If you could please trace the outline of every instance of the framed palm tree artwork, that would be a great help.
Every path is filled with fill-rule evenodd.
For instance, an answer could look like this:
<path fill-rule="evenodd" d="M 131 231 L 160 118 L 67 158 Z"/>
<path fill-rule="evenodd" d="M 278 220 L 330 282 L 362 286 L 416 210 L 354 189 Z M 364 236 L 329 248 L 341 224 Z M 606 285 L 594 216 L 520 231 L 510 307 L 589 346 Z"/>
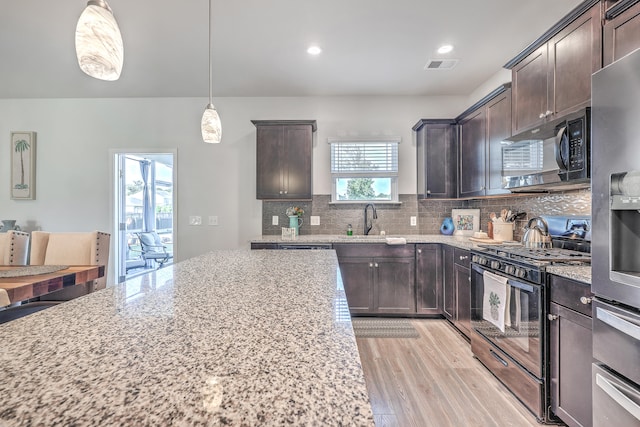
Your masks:
<path fill-rule="evenodd" d="M 11 133 L 11 152 L 10 156 L 11 162 L 11 173 L 10 188 L 11 199 L 18 200 L 35 200 L 36 168 L 36 132 L 26 131 L 16 131 Z"/>

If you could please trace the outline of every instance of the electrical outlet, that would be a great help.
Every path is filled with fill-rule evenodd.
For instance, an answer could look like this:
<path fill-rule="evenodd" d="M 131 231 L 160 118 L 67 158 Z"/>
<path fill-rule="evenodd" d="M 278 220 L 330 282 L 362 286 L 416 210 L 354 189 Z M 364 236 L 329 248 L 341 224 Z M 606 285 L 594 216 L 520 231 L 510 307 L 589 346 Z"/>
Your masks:
<path fill-rule="evenodd" d="M 412 226 L 416 226 L 417 224 L 417 217 L 415 216 L 411 216 L 410 219 L 410 225 Z"/>
<path fill-rule="evenodd" d="M 218 216 L 209 216 L 208 220 L 208 224 L 211 226 L 217 226 L 218 224 Z"/>
<path fill-rule="evenodd" d="M 320 217 L 318 216 L 310 216 L 310 225 L 315 226 L 321 225 L 320 224 Z"/>
<path fill-rule="evenodd" d="M 189 225 L 197 226 L 198 225 L 202 225 L 202 217 L 200 216 L 190 216 L 189 219 Z"/>
<path fill-rule="evenodd" d="M 274 215 L 273 217 L 272 215 L 272 225 L 273 225 L 277 226 L 279 223 L 279 217 Z"/>

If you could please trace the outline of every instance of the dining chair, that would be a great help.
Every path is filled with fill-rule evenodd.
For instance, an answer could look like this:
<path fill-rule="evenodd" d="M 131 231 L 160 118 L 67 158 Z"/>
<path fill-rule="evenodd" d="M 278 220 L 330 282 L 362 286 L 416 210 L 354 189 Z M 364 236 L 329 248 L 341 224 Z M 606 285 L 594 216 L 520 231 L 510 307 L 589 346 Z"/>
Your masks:
<path fill-rule="evenodd" d="M 42 296 L 39 300 L 49 300 L 66 301 L 106 287 L 110 242 L 110 234 L 98 231 L 88 232 L 54 232 L 34 231 L 31 235 L 30 265 L 105 265 L 105 276 L 82 285 L 73 286 Z"/>
<path fill-rule="evenodd" d="M 0 265 L 27 265 L 29 244 L 29 233 L 13 230 L 8 231 L 0 234 Z"/>
<path fill-rule="evenodd" d="M 173 257 L 172 253 L 168 251 L 167 246 L 163 244 L 158 233 L 154 231 L 142 232 L 136 233 L 138 236 L 142 253 L 142 258 L 146 261 L 152 261 L 159 264 L 157 268 L 160 268 Z"/>

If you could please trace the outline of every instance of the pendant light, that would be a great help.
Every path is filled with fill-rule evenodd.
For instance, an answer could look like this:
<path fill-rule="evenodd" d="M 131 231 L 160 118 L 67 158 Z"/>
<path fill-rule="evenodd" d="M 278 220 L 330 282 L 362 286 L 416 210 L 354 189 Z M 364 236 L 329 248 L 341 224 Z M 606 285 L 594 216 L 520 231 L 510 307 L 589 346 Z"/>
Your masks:
<path fill-rule="evenodd" d="M 211 57 L 212 21 L 212 0 L 209 0 L 209 82 L 209 102 L 205 109 L 202 117 L 201 126 L 202 137 L 205 143 L 220 143 L 222 134 L 221 123 L 220 117 L 212 103 L 212 61 Z"/>
<path fill-rule="evenodd" d="M 119 78 L 122 70 L 124 57 L 122 37 L 117 23 L 108 4 L 105 0 L 90 0 L 79 18 L 76 29 L 75 40 L 77 59 L 81 69 L 90 76 L 102 80 L 113 81 Z"/>

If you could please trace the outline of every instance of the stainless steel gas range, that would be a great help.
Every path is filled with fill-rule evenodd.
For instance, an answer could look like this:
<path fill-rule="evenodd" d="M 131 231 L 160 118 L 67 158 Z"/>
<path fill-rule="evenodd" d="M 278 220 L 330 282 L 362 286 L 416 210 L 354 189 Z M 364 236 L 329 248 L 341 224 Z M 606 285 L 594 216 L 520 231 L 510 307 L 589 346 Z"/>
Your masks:
<path fill-rule="evenodd" d="M 471 341 L 473 354 L 502 382 L 507 386 L 536 417 L 541 422 L 551 421 L 547 412 L 549 397 L 546 384 L 549 373 L 547 368 L 549 359 L 548 340 L 545 335 L 548 330 L 547 312 L 549 305 L 546 278 L 546 267 L 553 265 L 582 265 L 590 263 L 589 242 L 582 238 L 563 239 L 555 235 L 553 245 L 562 247 L 529 249 L 519 245 L 484 245 L 472 250 L 471 279 Z"/>

